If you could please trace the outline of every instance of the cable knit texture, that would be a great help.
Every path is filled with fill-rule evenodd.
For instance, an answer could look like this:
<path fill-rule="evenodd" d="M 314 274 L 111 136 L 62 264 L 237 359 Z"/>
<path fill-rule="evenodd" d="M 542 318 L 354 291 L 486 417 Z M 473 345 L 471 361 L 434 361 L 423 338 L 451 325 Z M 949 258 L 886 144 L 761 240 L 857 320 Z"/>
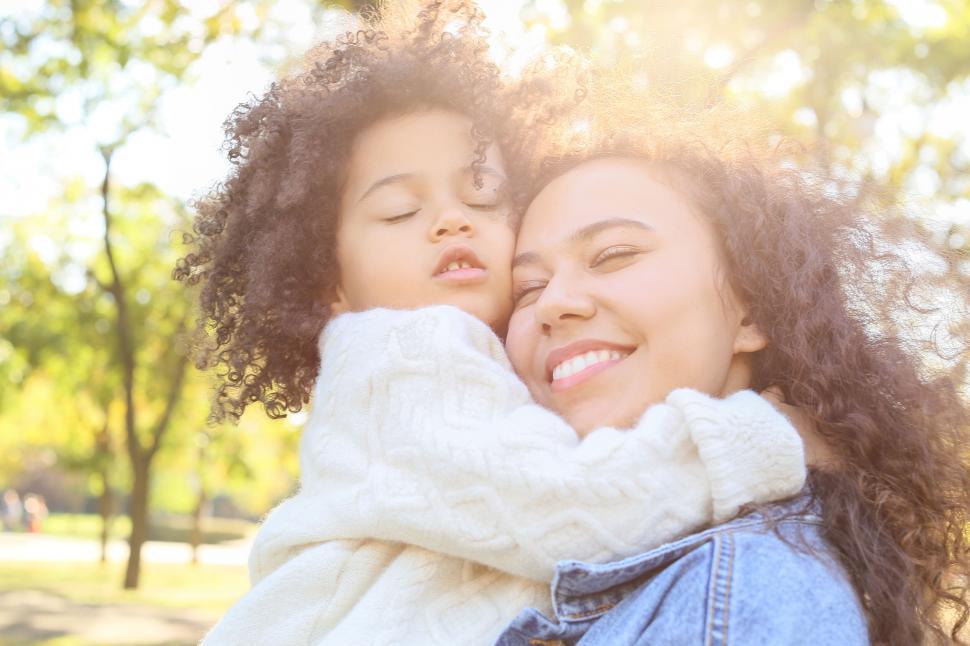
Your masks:
<path fill-rule="evenodd" d="M 692 390 L 677 390 L 662 404 L 649 408 L 633 430 L 597 429 L 581 440 L 559 416 L 533 403 L 525 386 L 512 371 L 500 340 L 482 322 L 450 306 L 438 306 L 411 311 L 379 309 L 339 316 L 330 322 L 320 339 L 322 363 L 311 414 L 302 434 L 300 492 L 271 511 L 257 536 L 250 561 L 253 588 L 206 637 L 205 644 L 489 644 L 525 605 L 549 610 L 548 584 L 558 560 L 608 561 L 637 554 L 703 525 L 732 518 L 742 504 L 780 499 L 798 492 L 806 479 L 802 444 L 791 424 L 763 398 L 746 390 L 719 401 Z"/>

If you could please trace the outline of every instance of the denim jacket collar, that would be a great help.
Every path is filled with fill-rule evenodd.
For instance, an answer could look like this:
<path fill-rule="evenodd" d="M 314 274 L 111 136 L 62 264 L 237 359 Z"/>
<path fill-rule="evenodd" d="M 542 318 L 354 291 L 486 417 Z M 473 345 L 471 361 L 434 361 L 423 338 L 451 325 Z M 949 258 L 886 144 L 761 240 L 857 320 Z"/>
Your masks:
<path fill-rule="evenodd" d="M 681 557 L 716 534 L 765 525 L 774 520 L 781 520 L 817 524 L 821 522 L 820 506 L 807 490 L 787 501 L 760 508 L 746 515 L 630 558 L 606 564 L 593 564 L 576 561 L 563 561 L 558 564 L 551 588 L 553 607 L 560 622 L 588 621 L 607 612 L 641 584 L 650 573 L 660 569 Z"/>

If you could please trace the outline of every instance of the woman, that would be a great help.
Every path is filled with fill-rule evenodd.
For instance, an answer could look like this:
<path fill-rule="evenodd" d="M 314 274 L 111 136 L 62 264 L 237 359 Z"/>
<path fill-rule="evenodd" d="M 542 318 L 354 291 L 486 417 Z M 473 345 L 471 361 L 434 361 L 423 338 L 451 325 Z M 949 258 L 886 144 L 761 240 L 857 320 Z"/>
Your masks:
<path fill-rule="evenodd" d="M 958 329 L 935 328 L 942 346 L 915 346 L 932 303 L 966 312 L 968 280 L 912 221 L 886 216 L 877 219 L 822 182 L 770 156 L 759 157 L 740 139 L 735 146 L 720 133 L 731 118 L 714 112 L 651 116 L 643 100 L 618 106 L 619 85 L 609 85 L 608 112 L 592 105 L 581 129 L 564 122 L 568 154 L 549 153 L 537 166 L 534 185 L 540 188 L 522 220 L 513 266 L 515 306 L 506 343 L 510 358 L 535 397 L 577 427 L 626 419 L 655 402 L 676 382 L 720 395 L 741 388 L 779 387 L 787 402 L 812 414 L 819 434 L 807 442 L 822 459 L 813 467 L 805 497 L 787 505 L 765 506 L 752 514 L 631 559 L 607 565 L 561 562 L 553 586 L 557 622 L 527 609 L 512 625 L 499 643 L 654 644 L 658 643 L 911 644 L 953 639 L 967 619 L 967 542 L 964 532 L 970 507 L 970 478 L 960 455 L 966 443 L 966 335 Z M 545 355 L 585 338 L 617 344 L 631 353 L 624 361 L 562 388 L 549 381 L 542 368 Z"/>

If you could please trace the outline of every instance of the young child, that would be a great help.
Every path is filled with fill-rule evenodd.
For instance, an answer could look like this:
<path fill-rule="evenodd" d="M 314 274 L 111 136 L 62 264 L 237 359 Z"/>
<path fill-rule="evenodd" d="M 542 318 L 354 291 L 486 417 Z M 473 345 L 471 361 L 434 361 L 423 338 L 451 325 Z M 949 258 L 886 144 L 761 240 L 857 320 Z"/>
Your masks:
<path fill-rule="evenodd" d="M 262 401 L 272 416 L 302 408 L 315 378 L 314 405 L 303 435 L 301 491 L 269 514 L 257 538 L 250 562 L 253 588 L 208 635 L 207 644 L 490 643 L 523 606 L 548 607 L 547 582 L 560 559 L 609 560 L 642 551 L 707 523 L 730 519 L 742 506 L 796 494 L 806 477 L 800 439 L 787 420 L 759 396 L 743 391 L 720 401 L 692 390 L 679 390 L 645 413 L 632 430 L 598 429 L 581 438 L 559 416 L 534 404 L 509 365 L 500 340 L 511 309 L 510 272 L 513 241 L 503 189 L 505 163 L 487 133 L 500 133 L 504 111 L 499 73 L 487 60 L 475 9 L 431 3 L 409 32 L 360 31 L 311 55 L 307 73 L 276 84 L 262 100 L 237 112 L 230 128 L 230 157 L 238 161 L 234 175 L 199 208 L 197 252 L 187 257 L 176 273 L 190 282 L 203 280 L 202 309 L 215 324 L 215 362 L 227 369 L 216 409 L 233 418 L 251 401 Z M 624 359 L 622 350 L 601 348 L 563 361 L 558 371 Z"/>

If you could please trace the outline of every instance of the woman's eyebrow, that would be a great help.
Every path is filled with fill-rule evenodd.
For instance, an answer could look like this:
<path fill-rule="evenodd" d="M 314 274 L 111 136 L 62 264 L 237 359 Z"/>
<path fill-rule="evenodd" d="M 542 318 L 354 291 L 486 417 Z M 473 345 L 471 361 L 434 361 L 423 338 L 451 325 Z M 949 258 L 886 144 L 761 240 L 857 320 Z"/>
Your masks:
<path fill-rule="evenodd" d="M 655 228 L 639 220 L 616 217 L 596 222 L 586 226 L 574 232 L 569 238 L 570 242 L 586 242 L 604 230 L 615 228 L 636 228 L 648 231 L 655 231 Z"/>
<path fill-rule="evenodd" d="M 513 269 L 519 266 L 530 264 L 536 264 L 539 262 L 540 258 L 538 254 L 534 252 L 525 252 L 518 254 L 513 258 L 511 266 Z"/>
<path fill-rule="evenodd" d="M 570 243 L 585 242 L 591 239 L 601 232 L 613 228 L 635 228 L 646 231 L 655 231 L 655 228 L 641 221 L 627 218 L 611 218 L 590 224 L 572 233 L 569 237 Z M 530 264 L 537 264 L 540 260 L 539 254 L 532 252 L 524 252 L 515 256 L 511 265 L 513 269 L 519 266 Z"/>

